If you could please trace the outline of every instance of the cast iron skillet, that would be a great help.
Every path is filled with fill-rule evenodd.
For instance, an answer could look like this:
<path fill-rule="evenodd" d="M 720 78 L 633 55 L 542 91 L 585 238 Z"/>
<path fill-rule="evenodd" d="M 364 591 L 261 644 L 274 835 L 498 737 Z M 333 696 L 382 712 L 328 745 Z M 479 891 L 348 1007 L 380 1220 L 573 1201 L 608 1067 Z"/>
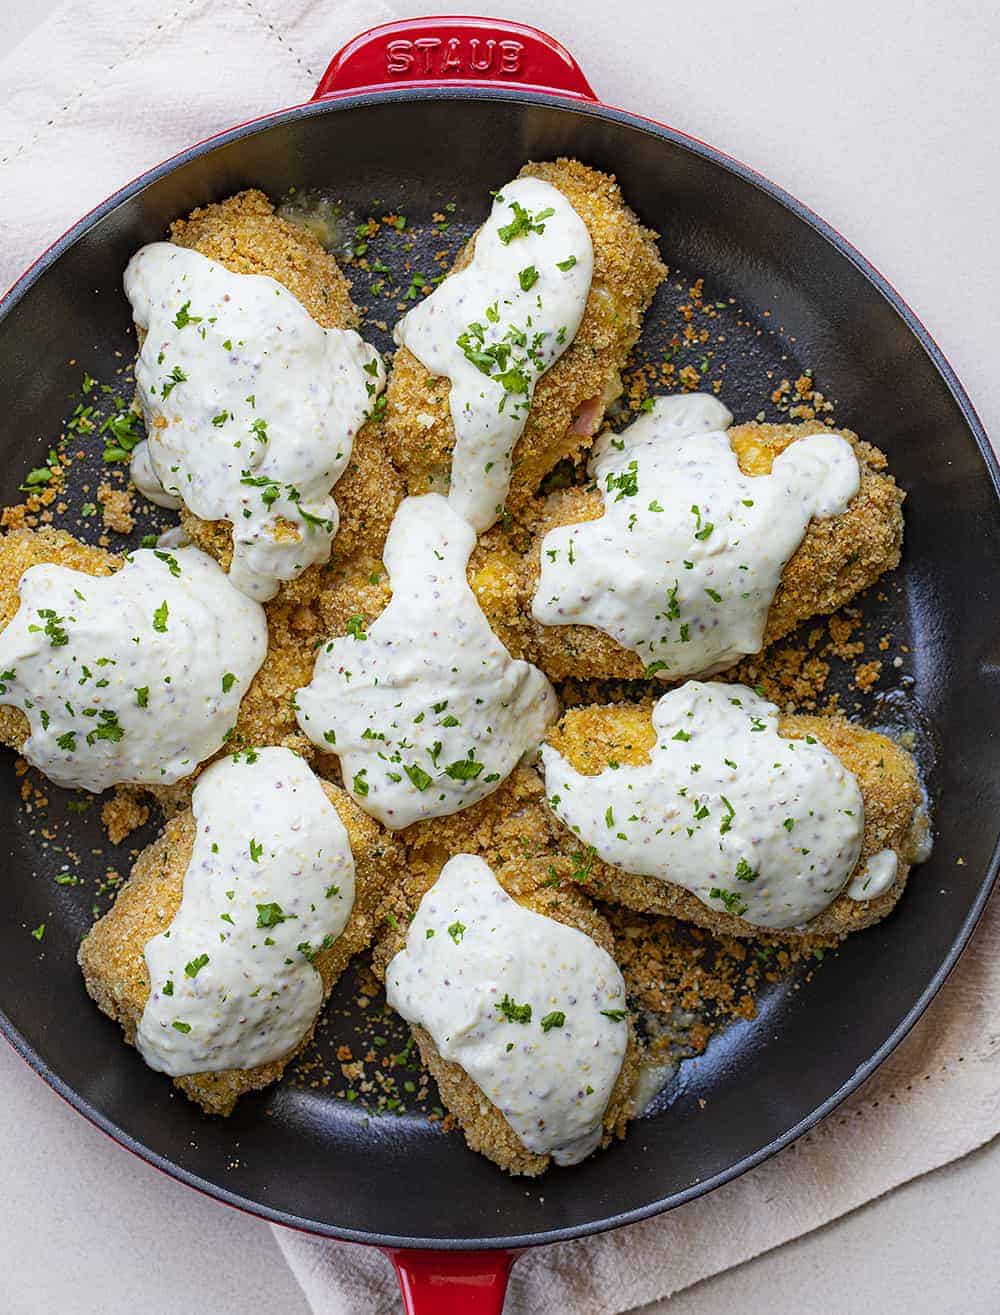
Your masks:
<path fill-rule="evenodd" d="M 224 133 L 152 170 L 96 209 L 53 246 L 0 303 L 0 399 L 5 449 L 0 502 L 17 501 L 17 485 L 60 429 L 82 370 L 105 380 L 131 355 L 133 341 L 120 276 L 130 255 L 194 206 L 252 185 L 278 197 L 292 188 L 327 188 L 366 215 L 377 200 L 420 224 L 450 196 L 469 225 L 486 214 L 489 193 L 529 160 L 569 154 L 617 175 L 631 204 L 658 231 L 678 282 L 703 274 L 709 295 L 734 298 L 747 313 L 730 317 L 725 399 L 739 417 L 758 411 L 767 363 L 793 378 L 805 362 L 837 402 L 837 418 L 884 447 L 908 496 L 905 562 L 876 612 L 911 648 L 902 672 L 887 673 L 883 708 L 933 727 L 938 752 L 929 777 L 937 837 L 933 859 L 916 872 L 898 911 L 883 925 L 851 938 L 802 989 L 774 988 L 754 1022 L 729 1028 L 667 1088 L 658 1113 L 634 1126 L 626 1142 L 570 1171 L 553 1171 L 540 1185 L 511 1180 L 416 1115 L 368 1119 L 359 1108 L 292 1083 L 244 1101 L 229 1121 L 205 1119 L 149 1070 L 84 996 L 74 954 L 91 917 L 92 889 L 54 885 L 60 858 L 42 847 L 11 770 L 0 773 L 6 816 L 5 916 L 0 922 L 0 1024 L 9 1040 L 58 1092 L 118 1141 L 184 1182 L 281 1224 L 391 1249 L 411 1300 L 425 1296 L 434 1310 L 499 1311 L 511 1254 L 519 1248 L 602 1230 L 674 1207 L 745 1171 L 811 1127 L 868 1076 L 907 1032 L 952 968 L 982 910 L 995 876 L 1000 760 L 994 713 L 1000 701 L 998 467 L 971 404 L 932 340 L 891 287 L 846 242 L 798 202 L 740 164 L 669 128 L 600 105 L 567 52 L 535 30 L 494 20 L 430 19 L 389 25 L 358 38 L 331 64 L 314 101 Z M 108 859 L 84 856 L 100 836 L 91 814 L 70 817 L 82 874 L 100 876 Z M 663 334 L 678 293 L 667 289 L 651 316 L 650 341 Z M 48 790 L 58 828 L 63 792 Z M 27 934 L 44 920 L 44 942 Z"/>

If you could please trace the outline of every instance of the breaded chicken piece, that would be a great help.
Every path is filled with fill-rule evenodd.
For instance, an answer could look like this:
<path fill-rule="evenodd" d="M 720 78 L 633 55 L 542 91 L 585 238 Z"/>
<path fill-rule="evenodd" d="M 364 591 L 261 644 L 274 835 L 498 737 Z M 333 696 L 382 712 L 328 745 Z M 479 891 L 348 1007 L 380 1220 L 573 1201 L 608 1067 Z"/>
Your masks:
<path fill-rule="evenodd" d="M 623 390 L 620 373 L 640 331 L 643 316 L 666 272 L 656 248 L 656 235 L 643 227 L 624 201 L 614 178 L 566 158 L 551 162 L 525 164 L 519 175 L 548 181 L 566 196 L 590 232 L 594 254 L 593 278 L 585 313 L 572 345 L 538 381 L 527 424 L 513 451 L 514 470 L 506 505 L 515 516 L 535 493 L 545 475 L 563 458 L 572 456 L 590 444 L 608 404 Z M 447 378 L 434 376 L 403 346 L 396 353 L 386 395 L 386 439 L 392 459 L 404 476 L 408 493 L 446 492 L 455 433 L 448 403 L 450 384 Z M 474 237 L 456 260 L 453 272 L 463 269 L 472 259 Z"/>
<path fill-rule="evenodd" d="M 278 216 L 268 198 L 258 190 L 247 190 L 215 204 L 196 209 L 189 217 L 172 223 L 170 240 L 215 260 L 234 273 L 268 275 L 292 292 L 322 327 L 343 329 L 358 328 L 358 313 L 350 298 L 350 285 L 334 259 L 312 233 Z M 402 484 L 386 454 L 377 421 L 362 426 L 355 439 L 350 462 L 335 486 L 334 496 L 340 512 L 340 526 L 332 549 L 339 560 L 368 552 L 378 557 L 393 515 L 402 495 Z M 231 528 L 226 521 L 203 522 L 184 509 L 180 519 L 190 537 L 228 570 L 231 557 Z M 324 565 L 308 569 L 294 584 L 299 598 L 306 598 L 324 584 Z"/>
<path fill-rule="evenodd" d="M 581 867 L 586 869 L 586 889 L 592 896 L 644 912 L 669 915 L 705 927 L 717 935 L 761 938 L 798 944 L 811 938 L 838 939 L 879 922 L 890 913 L 903 893 L 910 867 L 918 858 L 929 828 L 914 758 L 888 737 L 835 716 L 780 715 L 778 733 L 792 740 L 812 736 L 828 747 L 857 779 L 866 812 L 861 854 L 854 873 L 862 871 L 869 857 L 884 849 L 893 849 L 899 859 L 895 882 L 882 896 L 861 903 L 842 893 L 803 929 L 763 930 L 730 913 L 710 908 L 686 889 L 652 877 L 629 874 L 602 862 L 591 850 L 582 856 Z M 647 763 L 656 740 L 652 722 L 652 703 L 599 705 L 568 710 L 547 739 L 580 775 L 597 775 L 612 761 L 629 767 Z M 581 842 L 564 828 L 565 841 L 581 848 Z"/>
<path fill-rule="evenodd" d="M 133 1044 L 151 987 L 144 955 L 146 944 L 170 925 L 182 901 L 185 872 L 191 859 L 197 828 L 190 808 L 168 821 L 161 837 L 143 851 L 111 909 L 92 927 L 77 953 L 88 992 L 104 1013 L 121 1024 L 127 1043 Z M 396 843 L 341 790 L 325 782 L 322 787 L 345 825 L 355 863 L 356 897 L 350 919 L 333 945 L 316 953 L 313 963 L 322 978 L 325 998 L 353 956 L 369 945 L 378 923 L 381 904 L 401 856 Z M 312 1027 L 296 1048 L 282 1059 L 250 1069 L 202 1073 L 175 1078 L 175 1084 L 207 1113 L 229 1115 L 240 1096 L 278 1081 L 289 1061 L 311 1040 Z"/>
<path fill-rule="evenodd" d="M 48 528 L 35 531 L 27 529 L 15 530 L 0 538 L 0 631 L 4 630 L 19 610 L 20 602 L 18 589 L 21 578 L 30 567 L 42 564 L 54 564 L 96 576 L 108 576 L 121 566 L 121 559 L 101 548 L 84 544 L 65 531 Z M 0 742 L 20 752 L 30 733 L 28 720 L 19 708 L 0 705 Z"/>
<path fill-rule="evenodd" d="M 614 957 L 614 940 L 609 924 L 577 888 L 549 885 L 547 867 L 502 860 L 503 851 L 522 854 L 553 839 L 554 833 L 541 802 L 537 774 L 519 768 L 497 792 L 461 814 L 416 825 L 407 832 L 414 842 L 407 874 L 391 901 L 395 913 L 375 947 L 373 966 L 381 980 L 392 957 L 405 946 L 407 921 L 447 860 L 458 852 L 481 852 L 506 891 L 524 907 L 581 930 Z M 459 1064 L 443 1059 L 430 1035 L 421 1026 L 410 1026 L 423 1063 L 437 1083 L 443 1106 L 456 1117 L 469 1146 L 513 1175 L 538 1176 L 550 1166 L 551 1157 L 528 1151 L 496 1106 L 492 1104 Z M 629 1039 L 620 1073 L 611 1095 L 604 1118 L 603 1148 L 616 1136 L 623 1137 L 632 1111 L 632 1097 L 642 1051 L 630 1022 Z M 482 851 L 471 848 L 473 840 L 482 843 Z"/>
<path fill-rule="evenodd" d="M 786 565 L 768 615 L 763 646 L 780 640 L 806 618 L 835 611 L 899 563 L 903 531 L 902 504 L 904 495 L 886 469 L 885 455 L 849 430 L 832 430 L 816 422 L 777 425 L 752 422 L 732 427 L 727 433 L 741 470 L 748 475 L 767 475 L 775 458 L 793 442 L 816 433 L 835 433 L 850 442 L 858 458 L 861 479 L 859 491 L 842 515 L 810 521 L 802 541 Z M 534 662 L 554 681 L 570 677 L 606 679 L 642 678 L 645 662 L 602 631 L 586 625 L 545 626 L 531 616 L 531 606 L 539 577 L 542 539 L 557 526 L 599 519 L 605 510 L 602 494 L 593 486 L 558 491 L 544 500 L 527 546 L 497 526 L 482 537 L 470 562 L 469 580 L 484 611 L 511 654 Z"/>
<path fill-rule="evenodd" d="M 269 631 L 268 654 L 241 702 L 231 748 L 270 744 L 291 748 L 309 760 L 315 755 L 313 743 L 299 731 L 292 706 L 294 691 L 311 678 L 315 646 L 320 642 L 317 613 L 289 598 L 285 589 L 266 609 Z M 64 531 L 46 528 L 41 530 L 17 530 L 0 537 L 0 632 L 14 618 L 19 606 L 18 585 L 23 574 L 34 564 L 52 563 L 93 575 L 108 575 L 121 567 L 122 559 L 101 548 L 85 544 Z M 20 751 L 30 732 L 27 720 L 19 708 L 0 706 L 0 742 Z M 172 786 L 148 787 L 170 813 L 187 805 L 197 772 Z"/>

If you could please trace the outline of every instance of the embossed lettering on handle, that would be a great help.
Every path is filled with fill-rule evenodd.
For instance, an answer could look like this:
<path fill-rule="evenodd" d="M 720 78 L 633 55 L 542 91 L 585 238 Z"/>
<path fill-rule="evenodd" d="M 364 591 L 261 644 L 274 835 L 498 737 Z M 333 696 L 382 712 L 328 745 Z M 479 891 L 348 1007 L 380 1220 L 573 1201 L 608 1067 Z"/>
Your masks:
<path fill-rule="evenodd" d="M 313 100 L 402 87 L 441 87 L 448 86 L 503 87 L 546 92 L 576 99 L 597 99 L 578 64 L 558 41 L 536 28 L 502 19 L 451 17 L 399 20 L 375 27 L 353 39 L 335 55 L 318 86 Z"/>

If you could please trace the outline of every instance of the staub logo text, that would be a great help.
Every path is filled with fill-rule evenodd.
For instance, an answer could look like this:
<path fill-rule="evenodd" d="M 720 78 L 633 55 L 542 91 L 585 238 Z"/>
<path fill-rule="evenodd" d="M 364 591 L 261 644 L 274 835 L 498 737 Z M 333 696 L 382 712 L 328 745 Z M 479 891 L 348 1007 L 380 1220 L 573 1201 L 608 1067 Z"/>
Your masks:
<path fill-rule="evenodd" d="M 492 76 L 517 73 L 521 71 L 524 43 L 512 39 L 428 37 L 412 39 L 395 39 L 386 44 L 386 74 L 396 77 Z"/>

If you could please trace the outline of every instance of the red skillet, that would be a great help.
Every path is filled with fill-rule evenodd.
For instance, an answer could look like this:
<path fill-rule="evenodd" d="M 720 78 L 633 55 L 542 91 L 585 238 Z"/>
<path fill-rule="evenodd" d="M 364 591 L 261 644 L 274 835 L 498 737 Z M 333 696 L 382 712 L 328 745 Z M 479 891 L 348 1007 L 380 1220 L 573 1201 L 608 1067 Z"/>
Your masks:
<path fill-rule="evenodd" d="M 760 410 L 764 369 L 808 366 L 838 403 L 837 418 L 879 442 L 909 495 L 906 559 L 871 624 L 910 647 L 905 667 L 883 679 L 881 712 L 929 723 L 940 752 L 926 755 L 937 829 L 937 849 L 888 923 L 850 939 L 799 991 L 781 983 L 765 993 L 757 1020 L 729 1028 L 681 1072 L 625 1142 L 572 1171 L 554 1171 L 540 1185 L 510 1180 L 414 1113 L 369 1120 L 358 1107 L 287 1081 L 273 1092 L 246 1099 L 227 1122 L 203 1119 L 143 1064 L 85 998 L 73 959 L 91 916 L 92 889 L 53 885 L 57 857 L 39 849 L 12 771 L 0 774 L 7 812 L 6 916 L 0 923 L 0 1027 L 51 1085 L 116 1140 L 183 1181 L 280 1224 L 385 1248 L 397 1266 L 409 1311 L 499 1312 L 511 1259 L 525 1247 L 611 1228 L 677 1206 L 747 1170 L 815 1124 L 874 1070 L 927 1006 L 970 935 L 994 880 L 1000 796 L 1000 680 L 997 465 L 972 406 L 930 337 L 894 291 L 846 242 L 798 202 L 740 164 L 672 129 L 599 104 L 577 65 L 558 43 L 533 29 L 497 20 L 448 18 L 395 23 L 361 35 L 333 60 L 312 102 L 236 128 L 159 165 L 98 208 L 54 245 L 0 302 L 0 412 L 5 419 L 0 499 L 7 504 L 60 428 L 83 371 L 110 380 L 133 343 L 120 275 L 131 253 L 192 207 L 252 184 L 277 197 L 291 189 L 325 188 L 365 217 L 377 201 L 421 227 L 448 197 L 456 200 L 455 243 L 486 213 L 489 193 L 528 160 L 568 154 L 617 174 L 631 203 L 663 236 L 663 248 L 681 285 L 703 275 L 707 293 L 745 308 L 727 327 L 726 401 L 741 416 Z M 676 293 L 668 287 L 654 306 L 643 342 L 652 353 L 668 338 Z M 354 986 L 339 990 L 325 1044 L 331 1053 L 350 1026 Z M 92 812 L 67 818 L 80 851 L 102 842 Z M 54 789 L 50 823 L 59 827 L 65 804 Z M 415 264 L 443 243 L 437 239 L 408 255 Z M 47 922 L 43 948 L 25 931 Z M 105 862 L 96 858 L 81 874 L 98 879 Z"/>

